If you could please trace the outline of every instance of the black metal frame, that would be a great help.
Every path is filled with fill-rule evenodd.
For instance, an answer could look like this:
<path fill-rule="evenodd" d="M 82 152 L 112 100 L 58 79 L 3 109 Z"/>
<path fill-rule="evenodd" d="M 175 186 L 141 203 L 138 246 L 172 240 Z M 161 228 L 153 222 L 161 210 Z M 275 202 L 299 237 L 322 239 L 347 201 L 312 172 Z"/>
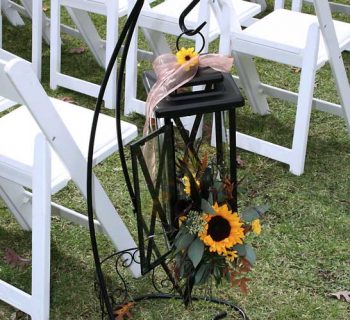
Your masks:
<path fill-rule="evenodd" d="M 134 183 L 134 189 L 136 200 L 136 209 L 138 232 L 141 267 L 142 274 L 145 274 L 163 262 L 171 251 L 170 244 L 168 251 L 162 256 L 154 241 L 156 222 L 159 217 L 163 231 L 170 243 L 174 234 L 173 221 L 175 221 L 174 210 L 173 204 L 176 202 L 175 170 L 173 140 L 173 129 L 171 125 L 166 125 L 130 145 Z M 162 136 L 163 143 L 159 145 L 159 150 L 160 158 L 158 164 L 157 177 L 153 180 L 147 166 L 147 162 L 143 154 L 143 148 L 147 147 L 147 143 L 152 143 L 154 139 L 158 139 Z M 151 224 L 148 226 L 143 217 L 142 206 L 139 187 L 140 182 L 139 171 L 139 167 L 152 199 L 152 212 L 146 214 L 151 215 Z M 159 198 L 160 189 L 163 187 L 162 182 L 165 174 L 167 175 L 169 183 L 164 191 L 168 194 L 167 203 L 169 210 L 169 216 L 167 216 L 166 211 Z M 154 261 L 153 254 L 157 255 Z M 143 237 L 146 232 L 147 238 Z"/>
<path fill-rule="evenodd" d="M 100 260 L 97 242 L 95 232 L 92 187 L 92 172 L 93 152 L 98 119 L 102 104 L 103 98 L 110 75 L 118 56 L 124 42 L 124 47 L 118 72 L 117 85 L 116 124 L 120 159 L 127 186 L 135 212 L 138 213 L 139 201 L 137 190 L 133 189 L 126 162 L 121 131 L 121 100 L 122 84 L 124 76 L 126 58 L 136 24 L 144 2 L 144 0 L 137 0 L 125 24 L 107 67 L 97 100 L 91 130 L 87 162 L 87 199 L 90 236 L 96 271 L 97 280 L 96 287 L 101 304 L 102 318 L 106 316 L 111 320 L 115 320 L 114 309 L 115 307 L 124 303 L 128 300 L 135 301 L 141 301 L 147 299 L 179 299 L 184 300 L 183 288 L 180 287 L 173 274 L 165 261 L 165 256 L 160 256 L 156 246 L 151 246 L 147 248 L 147 255 L 143 257 L 141 263 L 145 262 L 147 267 L 144 271 L 154 270 L 156 264 L 160 264 L 165 273 L 167 281 L 171 283 L 171 293 L 160 293 L 159 287 L 155 281 L 152 281 L 153 286 L 157 293 L 129 297 L 128 285 L 118 267 L 118 261 L 122 261 L 122 268 L 126 268 L 132 263 L 140 263 L 138 259 L 138 248 L 133 248 L 115 253 L 104 259 Z M 114 289 L 109 294 L 101 266 L 115 258 L 117 276 L 122 283 L 121 288 Z M 227 306 L 238 312 L 242 319 L 248 319 L 244 311 L 229 302 L 213 298 L 193 296 L 192 301 L 203 300 Z M 154 206 L 159 209 L 159 198 L 157 201 L 158 183 L 155 187 L 150 184 L 150 189 L 154 196 Z M 135 154 L 137 155 L 133 162 L 142 162 L 139 146 L 146 138 L 139 145 L 134 144 Z M 185 17 L 200 0 L 194 0 L 184 12 Z M 140 227 L 147 232 L 152 231 L 152 225 L 149 231 L 147 226 L 139 216 L 138 221 L 142 226 Z M 169 224 L 162 216 L 162 222 L 164 229 L 170 231 Z M 152 263 L 150 257 L 152 253 L 156 255 L 157 263 Z M 190 31 L 191 35 L 198 33 L 203 25 L 198 28 Z M 222 312 L 213 319 L 219 319 L 226 316 L 225 312 Z M 119 299 L 113 298 L 117 291 L 122 294 Z M 168 132 L 172 126 L 164 126 L 164 132 Z M 170 167 L 171 163 L 167 169 L 175 174 L 175 169 Z M 171 221 L 175 217 L 171 213 Z M 147 174 L 143 167 L 143 174 Z M 184 32 L 189 30 L 184 27 Z M 161 285 L 165 281 L 160 281 Z M 172 151 L 168 151 L 170 155 Z M 192 138 L 192 133 L 189 138 Z"/>

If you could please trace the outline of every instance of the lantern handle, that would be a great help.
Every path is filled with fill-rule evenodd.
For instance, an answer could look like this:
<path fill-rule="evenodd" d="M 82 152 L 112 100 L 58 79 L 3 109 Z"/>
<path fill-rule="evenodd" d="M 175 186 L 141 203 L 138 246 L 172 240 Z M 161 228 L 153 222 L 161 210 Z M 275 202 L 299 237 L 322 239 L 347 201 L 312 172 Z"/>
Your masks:
<path fill-rule="evenodd" d="M 200 1 L 201 0 L 192 0 L 189 5 L 184 9 L 179 18 L 179 25 L 183 33 L 189 36 L 193 36 L 199 33 L 206 24 L 207 22 L 205 21 L 195 29 L 188 29 L 185 24 L 185 21 L 184 21 L 186 17 L 194 8 Z"/>

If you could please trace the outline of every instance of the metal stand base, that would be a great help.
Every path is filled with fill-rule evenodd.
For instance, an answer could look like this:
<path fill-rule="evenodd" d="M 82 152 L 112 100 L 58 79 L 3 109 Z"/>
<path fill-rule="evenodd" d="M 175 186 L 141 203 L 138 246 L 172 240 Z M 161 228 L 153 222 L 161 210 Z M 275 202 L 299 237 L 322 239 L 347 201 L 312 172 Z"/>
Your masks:
<path fill-rule="evenodd" d="M 151 284 L 151 289 L 155 292 L 141 294 L 134 286 L 135 282 L 144 280 L 146 278 L 136 279 L 128 279 L 127 268 L 133 263 L 139 263 L 138 256 L 138 248 L 132 248 L 130 249 L 115 253 L 101 261 L 101 266 L 105 269 L 113 268 L 117 276 L 113 278 L 113 283 L 107 283 L 110 301 L 115 311 L 130 303 L 134 303 L 151 300 L 180 300 L 184 301 L 184 296 L 178 293 L 179 283 L 174 285 L 173 280 L 168 275 L 169 270 L 166 264 L 162 264 L 163 269 L 166 265 L 167 270 L 162 270 L 166 272 L 158 272 L 159 268 L 154 269 L 146 276 L 150 277 Z M 189 306 L 193 306 L 197 302 L 203 301 L 206 303 L 212 303 L 223 307 L 222 311 L 215 310 L 216 314 L 211 319 L 215 319 L 233 318 L 228 314 L 234 311 L 235 315 L 234 319 L 250 320 L 244 310 L 229 301 L 216 298 L 210 295 L 193 295 Z M 102 315 L 102 319 L 108 318 L 108 314 L 105 309 L 105 305 L 99 287 L 97 280 L 96 282 L 95 289 L 100 301 Z M 148 283 L 147 289 L 150 287 Z"/>

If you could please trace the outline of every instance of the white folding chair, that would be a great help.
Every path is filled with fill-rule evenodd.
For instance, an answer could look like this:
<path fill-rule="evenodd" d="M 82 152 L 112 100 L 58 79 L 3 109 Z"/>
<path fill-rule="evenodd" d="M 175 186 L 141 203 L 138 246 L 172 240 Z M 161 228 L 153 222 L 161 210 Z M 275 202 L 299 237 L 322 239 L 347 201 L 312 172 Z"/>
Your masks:
<path fill-rule="evenodd" d="M 33 72 L 29 63 L 10 54 L 4 50 L 0 50 L 0 95 L 24 105 L 8 113 L 0 118 L 0 165 L 6 168 L 3 174 L 5 179 L 11 180 L 16 177 L 16 183 L 7 184 L 5 188 L 0 182 L 5 194 L 4 199 L 17 220 L 24 229 L 30 229 L 31 206 L 30 204 L 31 194 L 23 188 L 31 188 L 33 143 L 35 135 L 40 132 L 44 134 L 52 149 L 51 174 L 51 194 L 65 187 L 70 179 L 75 183 L 85 198 L 86 194 L 86 158 L 93 114 L 91 110 L 48 97 Z M 97 178 L 93 178 L 96 225 L 97 230 L 105 232 L 118 250 L 137 247 L 133 239 L 104 190 Z M 115 126 L 115 119 L 101 114 L 97 132 L 94 154 L 94 164 L 98 163 L 118 149 Z M 69 219 L 84 226 L 88 225 L 87 216 L 54 203 L 51 204 L 52 213 Z M 123 142 L 127 143 L 137 136 L 137 127 L 131 124 L 122 122 Z M 140 275 L 139 266 L 134 264 L 129 268 L 135 277 Z"/>
<path fill-rule="evenodd" d="M 32 182 L 32 219 L 31 223 L 32 229 L 32 262 L 31 293 L 29 294 L 6 282 L 0 279 L 0 300 L 1 300 L 30 315 L 33 320 L 49 320 L 50 282 L 50 228 L 51 210 L 50 205 L 51 201 L 50 186 L 51 179 L 50 174 L 50 167 L 51 163 L 50 158 L 50 149 L 44 136 L 39 133 L 35 139 L 35 149 L 33 163 Z M 7 184 L 18 183 L 16 175 L 11 177 L 11 181 L 7 179 L 7 166 L 0 162 L 0 196 L 6 197 L 6 191 L 3 189 Z"/>
<path fill-rule="evenodd" d="M 149 4 L 145 3 L 139 18 L 138 25 L 142 30 L 155 56 L 165 53 L 170 52 L 169 47 L 164 39 L 164 34 L 169 34 L 177 36 L 182 32 L 179 26 L 179 17 L 183 10 L 190 4 L 191 0 L 166 0 L 161 3 L 151 8 Z M 190 29 L 196 29 L 203 21 L 207 21 L 207 25 L 202 30 L 203 35 L 206 40 L 206 44 L 202 52 L 207 52 L 209 43 L 219 37 L 221 31 L 220 25 L 216 19 L 214 13 L 217 8 L 217 1 L 201 0 L 199 4 L 192 10 L 185 20 L 186 26 Z M 141 114 L 145 114 L 145 102 L 137 98 L 137 64 L 138 36 L 136 30 L 130 49 L 126 67 L 125 90 L 125 114 L 136 112 Z M 240 0 L 230 0 L 238 15 L 239 22 L 245 26 L 251 24 L 254 16 L 261 12 L 261 5 L 256 3 Z M 195 47 L 198 52 L 202 45 L 202 39 L 197 35 Z"/>
<path fill-rule="evenodd" d="M 42 4 L 43 0 L 20 0 L 17 2 L 10 0 L 2 0 L 5 15 L 14 26 L 23 25 L 24 23 L 21 17 L 22 16 L 32 19 L 32 57 L 33 67 L 40 80 L 41 74 L 41 67 L 42 45 L 41 39 L 42 37 L 49 46 L 50 42 L 50 18 L 46 16 L 45 12 L 43 10 Z M 60 25 L 61 31 L 78 39 L 84 39 L 80 33 L 79 30 L 63 24 Z"/>
<path fill-rule="evenodd" d="M 33 69 L 40 80 L 41 76 L 42 47 L 43 21 L 42 0 L 29 0 L 33 3 L 30 5 L 32 18 L 32 61 Z M 18 12 L 18 10 L 21 6 L 14 2 L 9 0 L 2 0 L 1 5 L 2 9 L 11 23 L 16 26 L 19 25 L 23 25 L 24 23 Z M 28 0 L 24 0 L 21 2 L 28 5 Z"/>
<path fill-rule="evenodd" d="M 92 96 L 97 97 L 100 86 L 96 84 L 61 73 L 61 49 L 60 22 L 61 6 L 66 8 L 77 28 L 101 67 L 105 68 L 108 62 L 118 38 L 118 23 L 119 17 L 127 13 L 128 0 L 117 0 L 113 1 L 101 0 L 51 0 L 51 45 L 50 68 L 50 88 L 55 89 L 60 86 Z M 105 104 L 107 108 L 115 108 L 116 76 L 116 69 L 111 73 L 111 78 L 105 94 Z M 89 13 L 94 13 L 106 16 L 106 40 L 102 40 L 88 14 Z"/>
<path fill-rule="evenodd" d="M 222 13 L 227 16 L 222 22 L 230 21 L 231 25 L 225 25 L 221 40 L 221 53 L 233 52 L 240 82 L 254 111 L 261 114 L 267 114 L 269 110 L 266 95 L 286 100 L 297 104 L 293 140 L 291 149 L 275 144 L 241 133 L 237 133 L 237 146 L 241 148 L 267 157 L 288 164 L 292 173 L 299 175 L 303 173 L 304 167 L 310 118 L 312 107 L 344 117 L 350 132 L 350 89 L 341 54 L 350 44 L 350 24 L 338 21 L 333 21 L 327 0 L 314 0 L 317 16 L 294 11 L 282 9 L 277 9 L 252 25 L 243 30 L 235 18 L 235 11 L 228 0 L 220 0 Z M 301 68 L 299 89 L 298 93 L 292 92 L 261 83 L 253 61 L 252 57 L 258 57 Z M 340 105 L 313 98 L 315 75 L 317 70 L 327 62 L 330 64 L 341 103 Z M 292 3 L 295 8 L 299 6 L 298 1 Z"/>

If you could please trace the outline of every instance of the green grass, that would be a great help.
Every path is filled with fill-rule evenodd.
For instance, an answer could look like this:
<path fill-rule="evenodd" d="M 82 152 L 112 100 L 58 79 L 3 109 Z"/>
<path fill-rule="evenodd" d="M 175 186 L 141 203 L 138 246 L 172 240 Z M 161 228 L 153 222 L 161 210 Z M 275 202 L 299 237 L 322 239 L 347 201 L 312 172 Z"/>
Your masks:
<path fill-rule="evenodd" d="M 311 119 L 305 173 L 299 177 L 290 174 L 286 165 L 239 150 L 239 154 L 245 162 L 245 167 L 239 170 L 239 176 L 245 176 L 244 186 L 247 191 L 240 199 L 240 205 L 270 203 L 271 209 L 263 223 L 264 228 L 256 249 L 258 260 L 250 283 L 250 293 L 246 296 L 228 286 L 213 290 L 214 295 L 234 301 L 246 310 L 251 319 L 290 320 L 294 319 L 325 320 L 349 320 L 350 304 L 330 298 L 326 295 L 340 290 L 350 290 L 350 140 L 343 119 L 313 110 Z M 89 237 L 87 230 L 55 216 L 52 221 L 51 306 L 51 319 L 100 319 L 99 305 L 94 289 L 94 269 Z M 238 116 L 238 130 L 290 147 L 294 122 L 295 106 L 271 98 L 271 115 L 264 117 L 252 114 L 248 105 L 241 109 Z M 6 248 L 12 248 L 27 259 L 31 256 L 31 234 L 21 230 L 4 205 L 0 202 L 0 278 L 28 291 L 30 290 L 30 268 L 14 269 L 8 266 L 2 258 Z M 118 156 L 114 155 L 96 168 L 96 173 L 136 239 L 136 224 L 120 167 Z M 213 312 L 202 305 L 195 310 L 185 310 L 179 301 L 138 304 L 134 312 L 134 319 L 209 319 Z M 69 50 L 82 44 L 65 37 L 63 51 L 64 70 L 91 81 L 99 82 L 103 73 L 88 50 L 82 54 L 71 54 Z M 300 74 L 293 71 L 291 67 L 258 60 L 258 68 L 263 81 L 296 90 Z M 14 28 L 4 18 L 4 48 L 28 59 L 30 55 L 30 22 L 26 20 L 26 27 Z M 78 103 L 92 108 L 96 100 L 61 88 L 56 91 L 49 90 L 49 48 L 44 44 L 42 82 L 49 94 L 58 97 L 70 96 Z M 85 202 L 73 184 L 69 186 L 54 196 L 54 201 L 83 213 L 86 209 Z M 328 64 L 318 74 L 316 82 L 316 96 L 334 101 L 338 100 Z M 128 277 L 129 284 L 134 292 L 145 292 L 150 286 L 150 278 L 135 280 Z M 105 236 L 98 235 L 102 256 L 113 253 L 114 248 Z M 9 319 L 15 310 L 0 301 L 0 319 Z M 105 270 L 108 283 L 115 282 L 115 275 L 110 267 Z M 140 116 L 134 115 L 128 120 L 138 124 L 141 130 L 144 119 Z M 343 57 L 348 71 L 350 66 L 350 55 L 346 52 Z M 140 84 L 139 97 L 146 97 Z M 103 26 L 103 19 L 94 17 L 99 25 Z M 341 17 L 344 21 L 349 21 L 349 17 Z M 143 68 L 150 67 L 144 63 Z"/>

